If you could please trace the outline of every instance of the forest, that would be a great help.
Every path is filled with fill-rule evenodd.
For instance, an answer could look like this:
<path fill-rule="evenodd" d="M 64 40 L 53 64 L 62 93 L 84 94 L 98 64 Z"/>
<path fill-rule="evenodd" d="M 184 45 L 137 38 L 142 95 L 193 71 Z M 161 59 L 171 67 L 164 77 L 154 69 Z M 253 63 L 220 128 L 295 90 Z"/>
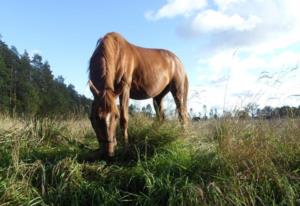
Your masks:
<path fill-rule="evenodd" d="M 87 113 L 91 104 L 91 100 L 82 95 L 77 92 L 72 84 L 67 85 L 62 76 L 55 77 L 52 72 L 49 63 L 38 54 L 34 54 L 32 58 L 31 58 L 26 50 L 21 55 L 15 46 L 9 47 L 5 42 L 0 39 L 0 112 L 8 114 L 12 116 L 16 115 L 20 116 L 25 115 L 29 115 L 48 116 L 56 114 L 81 113 Z"/>

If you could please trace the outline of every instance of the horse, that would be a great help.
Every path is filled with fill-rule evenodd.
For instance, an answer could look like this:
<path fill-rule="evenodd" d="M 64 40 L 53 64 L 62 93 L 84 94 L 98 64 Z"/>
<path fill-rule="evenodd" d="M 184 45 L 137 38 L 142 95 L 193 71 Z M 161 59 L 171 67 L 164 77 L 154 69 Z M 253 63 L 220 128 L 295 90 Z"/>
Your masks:
<path fill-rule="evenodd" d="M 96 48 L 90 59 L 88 71 L 89 71 L 89 86 L 94 98 L 91 110 L 90 120 L 100 146 L 100 150 L 108 157 L 113 157 L 117 143 L 116 136 L 116 129 L 118 120 L 120 120 L 120 124 L 125 143 L 125 147 L 128 147 L 128 110 L 129 98 L 140 100 L 152 98 L 158 120 L 161 121 L 165 118 L 163 110 L 162 100 L 167 93 L 171 92 L 176 104 L 179 118 L 183 125 L 186 125 L 188 121 L 187 108 L 188 82 L 188 78 L 185 72 L 183 65 L 177 56 L 168 50 L 144 48 L 130 43 L 120 34 L 115 32 L 110 32 L 98 40 Z M 120 109 L 116 104 L 116 100 L 119 96 L 119 103 Z"/>

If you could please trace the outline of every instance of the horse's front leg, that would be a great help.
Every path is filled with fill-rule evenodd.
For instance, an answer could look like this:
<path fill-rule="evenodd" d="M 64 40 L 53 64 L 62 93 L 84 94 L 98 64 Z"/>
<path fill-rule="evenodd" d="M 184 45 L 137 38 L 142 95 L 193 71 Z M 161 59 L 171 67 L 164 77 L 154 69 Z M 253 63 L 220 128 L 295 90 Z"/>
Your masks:
<path fill-rule="evenodd" d="M 128 110 L 129 98 L 130 90 L 129 88 L 125 88 L 120 96 L 120 124 L 123 134 L 125 145 L 126 150 L 128 147 Z"/>

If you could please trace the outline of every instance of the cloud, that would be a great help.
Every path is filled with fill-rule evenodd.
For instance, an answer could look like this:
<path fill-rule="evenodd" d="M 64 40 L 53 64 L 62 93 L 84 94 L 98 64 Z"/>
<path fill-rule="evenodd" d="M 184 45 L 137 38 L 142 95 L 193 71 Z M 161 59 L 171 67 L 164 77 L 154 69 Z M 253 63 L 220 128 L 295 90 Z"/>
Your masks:
<path fill-rule="evenodd" d="M 207 5 L 207 1 L 205 0 L 168 0 L 168 2 L 157 11 L 149 11 L 145 13 L 145 17 L 150 20 L 158 20 L 164 18 L 172 18 L 179 15 L 188 16 L 192 14 L 194 12 L 199 10 L 203 8 Z"/>
<path fill-rule="evenodd" d="M 247 18 L 244 18 L 237 14 L 231 15 L 227 15 L 221 12 L 216 11 L 212 10 L 207 10 L 203 12 L 202 12 L 195 16 L 193 20 L 192 21 L 192 29 L 197 32 L 215 32 L 232 30 L 241 31 L 246 31 L 253 30 L 261 21 L 259 17 L 251 15 Z"/>
<path fill-rule="evenodd" d="M 209 39 L 203 49 L 214 51 L 220 49 L 224 49 L 233 48 L 257 50 L 260 52 L 266 52 L 278 48 L 283 48 L 300 41 L 300 13 L 297 8 L 300 8 L 300 1 L 296 0 L 287 0 L 283 1 L 279 0 L 254 0 L 250 1 L 242 0 L 215 0 L 211 1 L 197 0 L 190 0 L 186 1 L 182 0 L 169 0 L 166 4 L 156 11 L 147 12 L 145 16 L 149 19 L 156 20 L 165 18 L 184 17 L 184 24 L 178 26 L 177 33 L 182 36 L 187 37 L 201 37 L 201 39 Z"/>
<path fill-rule="evenodd" d="M 243 2 L 245 0 L 214 0 L 214 2 L 217 6 L 219 9 L 220 10 L 224 11 L 228 9 L 231 6 L 235 4 Z"/>

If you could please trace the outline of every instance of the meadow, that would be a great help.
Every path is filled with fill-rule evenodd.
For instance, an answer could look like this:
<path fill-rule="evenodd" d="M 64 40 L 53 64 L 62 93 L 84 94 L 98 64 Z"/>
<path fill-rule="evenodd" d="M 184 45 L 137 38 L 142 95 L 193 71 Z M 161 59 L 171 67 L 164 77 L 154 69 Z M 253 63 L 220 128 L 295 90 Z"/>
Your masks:
<path fill-rule="evenodd" d="M 102 160 L 88 161 L 90 154 L 94 153 L 98 146 L 94 133 L 87 118 L 77 118 L 73 117 L 66 120 L 58 118 L 32 118 L 26 119 L 1 116 L 0 121 L 0 205 L 135 205 L 267 205 L 300 205 L 300 119 L 252 120 L 244 120 L 232 118 L 194 122 L 184 131 L 176 121 L 168 121 L 162 124 L 142 116 L 130 117 L 129 132 L 130 149 L 126 154 L 122 146 L 122 139 L 119 140 L 116 158 L 110 162 Z"/>

